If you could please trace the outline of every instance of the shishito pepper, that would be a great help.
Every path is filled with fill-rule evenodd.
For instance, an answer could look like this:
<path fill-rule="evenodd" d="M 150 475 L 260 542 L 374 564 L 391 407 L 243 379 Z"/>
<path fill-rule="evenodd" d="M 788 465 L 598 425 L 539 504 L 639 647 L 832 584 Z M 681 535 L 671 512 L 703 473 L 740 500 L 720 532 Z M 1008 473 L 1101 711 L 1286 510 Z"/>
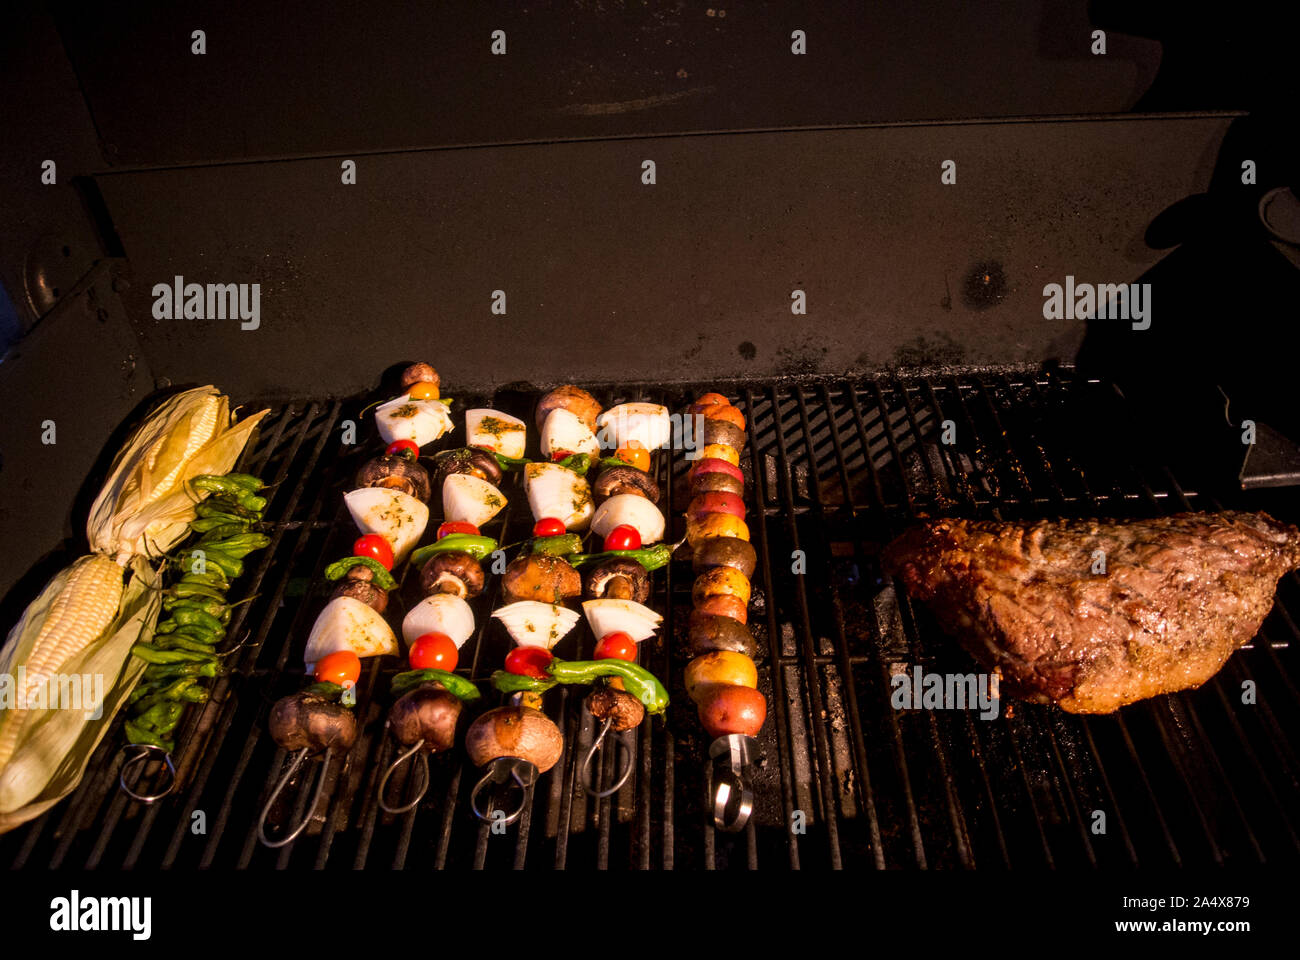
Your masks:
<path fill-rule="evenodd" d="M 153 682 L 161 680 L 172 680 L 184 677 L 198 677 L 211 678 L 216 676 L 218 671 L 218 665 L 215 659 L 207 662 L 199 663 L 152 664 L 146 668 L 143 674 L 143 681 Z"/>
<path fill-rule="evenodd" d="M 139 743 L 150 744 L 161 748 L 170 753 L 174 750 L 174 741 L 163 738 L 128 719 L 125 722 L 124 726 L 128 741 L 132 743 Z"/>
<path fill-rule="evenodd" d="M 137 643 L 132 646 L 132 654 L 152 664 L 169 664 L 185 662 L 194 662 L 201 663 L 216 660 L 215 655 L 210 653 L 206 654 L 177 649 L 168 650 L 149 644 Z"/>
<path fill-rule="evenodd" d="M 259 513 L 242 507 L 237 500 L 214 497 L 199 503 L 195 508 L 196 516 L 200 518 L 209 518 L 216 517 L 231 521 L 241 521 L 252 522 L 260 519 Z"/>
<path fill-rule="evenodd" d="M 633 550 L 613 550 L 596 553 L 571 555 L 568 560 L 575 568 L 588 563 L 597 562 L 617 557 L 636 560 L 648 571 L 656 570 L 668 565 L 671 560 L 672 546 L 661 542 L 650 547 Z"/>
<path fill-rule="evenodd" d="M 216 552 L 233 558 L 237 560 L 256 550 L 262 549 L 270 544 L 270 538 L 264 534 L 256 533 L 242 533 L 235 536 L 218 539 L 203 538 L 199 541 L 198 548 L 211 552 Z"/>
<path fill-rule="evenodd" d="M 332 581 L 342 579 L 355 566 L 365 566 L 372 572 L 373 576 L 372 582 L 381 589 L 388 591 L 396 589 L 397 583 L 386 568 L 373 558 L 353 555 L 335 562 L 326 567 L 324 574 L 327 579 Z"/>
<path fill-rule="evenodd" d="M 434 682 L 440 683 L 451 693 L 463 701 L 477 700 L 481 695 L 476 685 L 467 679 L 451 672 L 430 668 L 402 672 L 394 677 L 391 686 L 391 691 L 394 697 L 399 697 L 423 683 Z"/>
<path fill-rule="evenodd" d="M 440 552 L 457 551 L 468 553 L 477 560 L 482 560 L 498 548 L 496 539 L 480 535 L 453 533 L 443 537 L 436 542 L 416 550 L 410 557 L 410 564 L 418 569 L 432 556 Z"/>
<path fill-rule="evenodd" d="M 532 541 L 531 552 L 535 554 L 540 554 L 552 556 L 565 556 L 579 553 L 582 547 L 581 537 L 577 534 L 567 534 L 537 538 Z"/>
<path fill-rule="evenodd" d="M 613 658 L 589 661 L 569 661 L 553 658 L 545 668 L 546 678 L 531 677 L 500 671 L 493 672 L 492 685 L 501 692 L 541 692 L 557 684 L 590 684 L 602 677 L 617 677 L 622 680 L 626 691 L 640 700 L 650 714 L 663 713 L 669 702 L 669 694 L 660 681 L 649 671 L 637 664 Z"/>

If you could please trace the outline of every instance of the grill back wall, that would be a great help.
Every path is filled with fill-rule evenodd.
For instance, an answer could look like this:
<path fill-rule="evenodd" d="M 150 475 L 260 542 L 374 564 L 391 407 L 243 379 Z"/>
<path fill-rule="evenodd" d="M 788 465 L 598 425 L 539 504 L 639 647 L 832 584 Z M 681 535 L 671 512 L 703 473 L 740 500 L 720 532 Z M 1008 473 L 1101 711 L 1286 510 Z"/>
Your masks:
<path fill-rule="evenodd" d="M 1126 445 L 1135 414 L 1110 385 L 1065 370 L 898 380 L 840 379 L 746 384 L 733 394 L 749 420 L 750 523 L 759 557 L 751 622 L 763 647 L 759 682 L 770 703 L 755 816 L 744 834 L 719 834 L 706 825 L 704 739 L 682 687 L 682 632 L 690 603 L 690 571 L 675 565 L 660 577 L 651 603 L 666 614 L 662 642 L 647 650 L 648 666 L 671 679 L 675 708 L 638 731 L 634 778 L 615 798 L 590 804 L 575 781 L 576 760 L 592 734 L 577 696 L 550 703 L 569 741 L 565 759 L 539 781 L 522 823 L 498 837 L 469 816 L 466 796 L 476 775 L 459 754 L 433 763 L 434 783 L 418 811 L 395 819 L 377 810 L 378 774 L 393 755 L 382 719 L 391 664 L 375 665 L 362 680 L 359 710 L 366 730 L 322 801 L 310 832 L 279 852 L 257 845 L 253 823 L 283 759 L 263 730 L 269 704 L 299 684 L 301 647 L 318 608 L 320 570 L 351 535 L 339 500 L 363 451 L 337 445 L 338 424 L 362 403 L 325 400 L 285 405 L 269 421 L 246 466 L 280 482 L 268 515 L 277 518 L 273 541 L 246 585 L 257 597 L 231 629 L 249 636 L 223 702 L 192 713 L 180 761 L 183 790 L 148 808 L 119 796 L 111 753 L 121 736 L 110 732 L 76 795 L 30 826 L 0 838 L 0 854 L 8 863 L 57 866 L 424 867 L 722 868 L 1154 865 L 1294 860 L 1297 853 L 1297 699 L 1294 674 L 1296 579 L 1287 577 L 1261 636 L 1200 691 L 1146 701 L 1115 716 L 1086 718 L 1010 701 L 993 722 L 966 711 L 893 711 L 889 674 L 908 668 L 969 673 L 971 661 L 878 572 L 878 547 L 916 516 L 950 511 L 1009 519 L 1061 514 L 1131 516 L 1218 506 L 1224 494 L 1193 476 L 1175 478 L 1139 444 Z M 468 669 L 483 679 L 503 656 L 509 640 L 482 615 Z M 694 391 L 622 385 L 596 392 L 603 403 L 647 398 L 679 406 Z M 1223 504 L 1266 508 L 1296 521 L 1295 500 L 1275 491 Z M 529 523 L 522 496 L 514 496 L 504 537 L 518 539 Z M 501 392 L 493 400 L 507 410 L 527 411 L 532 395 Z M 661 482 L 684 473 L 687 463 L 677 456 L 658 465 Z M 1258 705 L 1239 706 L 1244 680 L 1258 684 Z M 275 815 L 301 814 L 306 790 Z M 956 444 L 939 442 L 943 421 L 955 424 Z M 807 573 L 791 572 L 796 549 L 806 553 Z M 206 834 L 191 832 L 194 811 L 205 813 Z M 670 486 L 669 516 L 686 505 Z M 1093 833 L 1096 810 L 1106 814 L 1106 832 Z"/>

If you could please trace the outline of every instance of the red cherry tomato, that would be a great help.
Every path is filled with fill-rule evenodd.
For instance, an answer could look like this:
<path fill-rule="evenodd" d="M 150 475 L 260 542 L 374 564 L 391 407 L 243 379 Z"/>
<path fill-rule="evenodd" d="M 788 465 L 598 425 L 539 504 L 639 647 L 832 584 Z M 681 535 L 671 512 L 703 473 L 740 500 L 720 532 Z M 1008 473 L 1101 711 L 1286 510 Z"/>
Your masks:
<path fill-rule="evenodd" d="M 605 635 L 597 644 L 594 655 L 594 659 L 618 659 L 631 662 L 636 660 L 637 654 L 637 645 L 627 633 L 621 632 L 615 632 Z"/>
<path fill-rule="evenodd" d="M 543 679 L 547 677 L 546 668 L 551 662 L 553 658 L 552 654 L 544 648 L 535 646 L 520 646 L 512 650 L 505 658 L 504 667 L 507 672 L 519 675 Z"/>
<path fill-rule="evenodd" d="M 476 526 L 470 523 L 461 521 L 445 522 L 438 527 L 436 534 L 436 539 L 440 539 L 449 534 L 458 533 L 474 535 L 478 535 L 480 531 Z"/>
<path fill-rule="evenodd" d="M 573 451 L 563 450 L 556 450 L 552 452 L 551 457 L 552 462 L 559 462 L 570 456 L 574 455 Z"/>
<path fill-rule="evenodd" d="M 640 534 L 636 528 L 630 525 L 620 525 L 611 530 L 604 540 L 603 547 L 604 551 L 617 550 L 633 550 L 640 549 L 642 545 Z"/>
<path fill-rule="evenodd" d="M 385 453 L 390 456 L 397 455 L 409 455 L 411 459 L 418 459 L 419 455 L 419 447 L 413 440 L 407 439 L 401 439 L 394 442 L 387 447 Z"/>
<path fill-rule="evenodd" d="M 458 650 L 453 640 L 448 635 L 432 632 L 419 637 L 411 644 L 408 659 L 411 669 L 440 669 L 446 671 L 454 670 L 458 661 Z"/>
<path fill-rule="evenodd" d="M 563 521 L 557 518 L 543 518 L 536 523 L 533 529 L 533 536 L 538 538 L 562 535 L 566 533 L 566 527 Z"/>
<path fill-rule="evenodd" d="M 367 557 L 375 560 L 387 570 L 391 570 L 394 560 L 394 554 L 391 546 L 385 537 L 377 534 L 366 534 L 355 541 L 353 547 L 353 556 Z"/>
<path fill-rule="evenodd" d="M 355 684 L 360 675 L 361 665 L 358 655 L 351 650 L 340 650 L 326 655 L 317 663 L 314 676 L 318 682 L 330 682 L 345 687 L 349 684 Z"/>

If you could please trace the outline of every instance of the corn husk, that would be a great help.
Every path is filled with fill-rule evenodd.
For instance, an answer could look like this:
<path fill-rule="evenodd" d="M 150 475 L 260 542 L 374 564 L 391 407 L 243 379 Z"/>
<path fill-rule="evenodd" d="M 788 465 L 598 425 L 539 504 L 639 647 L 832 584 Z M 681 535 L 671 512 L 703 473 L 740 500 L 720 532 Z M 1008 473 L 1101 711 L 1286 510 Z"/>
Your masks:
<path fill-rule="evenodd" d="M 130 438 L 114 460 L 108 480 L 90 510 L 86 532 L 92 551 L 122 558 L 131 555 L 160 556 L 188 535 L 197 497 L 186 482 L 200 474 L 224 474 L 232 469 L 257 424 L 268 411 L 252 414 L 231 428 L 228 400 L 210 385 L 185 391 L 167 399 Z M 216 404 L 216 427 L 210 438 L 198 437 L 202 444 L 196 451 L 189 450 L 211 404 Z M 164 494 L 156 495 L 161 483 L 169 485 Z"/>
<path fill-rule="evenodd" d="M 0 767 L 0 834 L 41 814 L 75 789 L 96 747 L 147 665 L 129 654 L 134 642 L 151 640 L 161 604 L 159 558 L 186 536 L 200 497 L 187 483 L 200 473 L 223 474 L 232 470 L 265 410 L 232 425 L 228 399 L 210 386 L 185 391 L 168 398 L 137 428 L 114 459 L 106 483 L 90 509 L 86 534 L 93 553 L 113 558 L 123 569 L 125 580 L 115 617 L 97 637 L 68 656 L 56 672 L 102 677 L 104 697 L 99 717 L 86 709 L 46 709 L 27 713 L 11 756 Z M 10 632 L 0 653 L 0 672 L 13 676 L 29 658 L 43 624 L 77 565 L 88 561 L 84 557 L 54 577 Z"/>
<path fill-rule="evenodd" d="M 65 674 L 102 676 L 104 696 L 99 719 L 86 716 L 93 709 L 48 709 L 26 727 L 16 755 L 0 770 L 0 834 L 40 815 L 76 788 L 92 755 L 111 725 L 111 720 L 138 681 L 148 664 L 129 655 L 135 641 L 150 638 L 163 600 L 157 586 L 158 573 L 142 558 L 131 559 L 118 615 L 105 634 L 70 660 L 59 671 Z M 5 673 L 12 673 L 27 654 L 71 567 L 55 576 L 9 634 L 1 663 Z"/>

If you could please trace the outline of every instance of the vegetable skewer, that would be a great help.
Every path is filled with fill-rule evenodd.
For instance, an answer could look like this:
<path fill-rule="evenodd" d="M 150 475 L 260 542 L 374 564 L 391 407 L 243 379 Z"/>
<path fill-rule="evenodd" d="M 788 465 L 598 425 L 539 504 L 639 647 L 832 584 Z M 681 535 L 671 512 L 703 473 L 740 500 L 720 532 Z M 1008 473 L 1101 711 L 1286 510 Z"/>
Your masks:
<path fill-rule="evenodd" d="M 276 702 L 269 716 L 268 729 L 278 746 L 295 756 L 275 784 L 256 823 L 259 841 L 270 849 L 286 846 L 306 829 L 322 796 L 332 761 L 347 756 L 358 734 L 353 691 L 361 674 L 361 658 L 398 654 L 400 646 L 385 616 L 389 592 L 398 585 L 390 572 L 408 557 L 426 527 L 431 486 L 426 469 L 417 461 L 420 447 L 440 439 L 452 426 L 446 403 L 440 399 L 438 374 L 429 364 L 419 363 L 407 367 L 402 376 L 403 395 L 375 408 L 376 428 L 387 446 L 383 455 L 370 460 L 357 472 L 357 488 L 344 496 L 345 504 L 362 534 L 353 545 L 352 554 L 326 567 L 326 580 L 338 582 L 311 629 L 304 655 L 305 671 L 314 675 L 315 683 Z M 281 792 L 308 758 L 321 758 L 314 793 L 301 820 L 273 841 L 266 833 L 267 820 Z"/>
<path fill-rule="evenodd" d="M 753 810 L 753 766 L 761 753 L 756 737 L 766 718 L 766 699 L 757 689 L 756 646 L 747 626 L 747 613 L 751 592 L 750 580 L 757 560 L 744 519 L 744 475 L 738 464 L 746 442 L 744 415 L 721 394 L 707 393 L 690 406 L 688 413 L 701 417 L 703 449 L 687 475 L 691 498 L 686 517 L 687 537 L 696 578 L 692 590 L 693 611 L 690 617 L 688 639 L 692 656 L 685 673 L 686 690 L 697 705 L 701 723 L 714 739 L 709 749 L 714 824 L 723 831 L 736 832 L 744 828 Z"/>

